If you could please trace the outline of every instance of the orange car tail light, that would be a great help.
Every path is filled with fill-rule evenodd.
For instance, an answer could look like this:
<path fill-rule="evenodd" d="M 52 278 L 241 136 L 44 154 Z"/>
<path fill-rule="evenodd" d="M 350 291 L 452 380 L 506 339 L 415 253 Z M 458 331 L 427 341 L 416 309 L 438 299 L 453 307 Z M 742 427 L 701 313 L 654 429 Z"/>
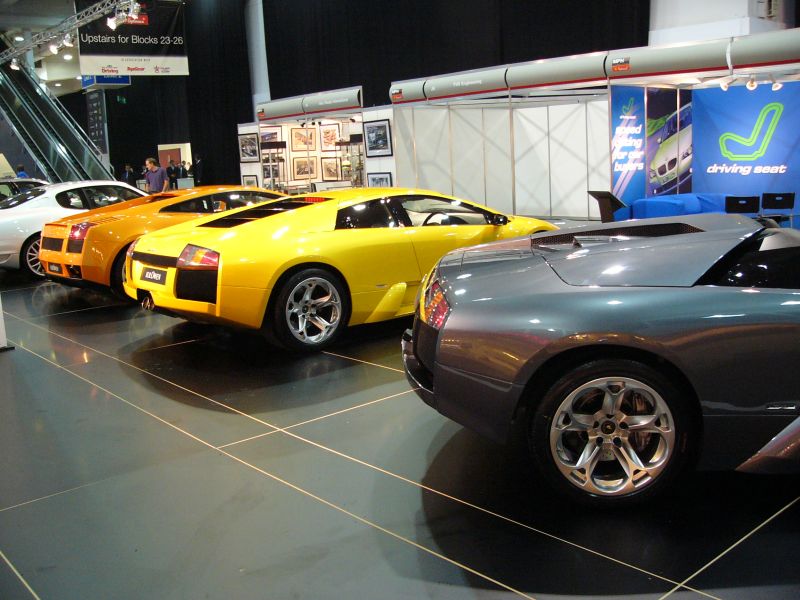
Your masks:
<path fill-rule="evenodd" d="M 82 222 L 71 227 L 69 232 L 66 251 L 69 253 L 81 253 L 82 251 L 85 239 L 90 228 L 96 226 L 96 223 L 88 222 Z"/>
<path fill-rule="evenodd" d="M 205 248 L 196 246 L 190 244 L 186 246 L 177 261 L 176 267 L 180 268 L 217 270 L 219 266 L 219 253 L 215 251 Z"/>

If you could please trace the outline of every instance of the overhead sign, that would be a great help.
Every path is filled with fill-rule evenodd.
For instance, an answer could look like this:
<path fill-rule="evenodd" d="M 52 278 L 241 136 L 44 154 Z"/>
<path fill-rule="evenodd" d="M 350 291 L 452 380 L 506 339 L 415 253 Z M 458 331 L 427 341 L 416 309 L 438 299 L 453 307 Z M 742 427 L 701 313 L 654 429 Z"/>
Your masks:
<path fill-rule="evenodd" d="M 83 90 L 100 89 L 114 89 L 130 85 L 131 84 L 131 80 L 130 76 L 111 76 L 89 75 L 83 75 L 81 79 L 81 86 Z"/>
<path fill-rule="evenodd" d="M 113 30 L 109 28 L 106 19 L 98 19 L 79 28 L 79 53 L 81 73 L 87 75 L 122 76 L 153 75 L 189 75 L 185 46 L 184 7 L 182 2 L 167 0 L 140 1 L 141 11 L 136 18 L 128 17 Z M 78 0 L 75 8 L 79 11 L 92 5 L 97 0 Z"/>
<path fill-rule="evenodd" d="M 726 92 L 719 89 L 698 90 L 694 92 L 695 163 L 693 191 L 698 192 L 716 192 L 740 195 L 759 195 L 764 192 L 778 192 L 793 191 L 800 187 L 800 140 L 797 135 L 800 125 L 800 83 L 786 83 L 781 90 L 773 91 L 769 85 L 762 85 L 751 91 L 742 86 L 732 87 Z"/>
<path fill-rule="evenodd" d="M 612 86 L 611 91 L 612 142 L 611 157 L 613 194 L 627 204 L 644 197 L 646 181 L 645 174 L 645 105 L 643 88 L 627 86 Z"/>

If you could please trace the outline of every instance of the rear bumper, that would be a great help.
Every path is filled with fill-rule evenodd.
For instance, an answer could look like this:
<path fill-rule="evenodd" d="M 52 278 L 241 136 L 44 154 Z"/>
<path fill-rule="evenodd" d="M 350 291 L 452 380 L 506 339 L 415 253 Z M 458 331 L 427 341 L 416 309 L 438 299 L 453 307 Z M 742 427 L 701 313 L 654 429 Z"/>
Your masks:
<path fill-rule="evenodd" d="M 403 334 L 402 349 L 404 367 L 409 383 L 416 388 L 415 391 L 420 398 L 443 415 L 464 426 L 500 443 L 506 442 L 512 429 L 514 414 L 523 390 L 521 386 L 435 363 L 433 374 L 417 358 L 414 347 L 414 338 L 411 329 Z"/>

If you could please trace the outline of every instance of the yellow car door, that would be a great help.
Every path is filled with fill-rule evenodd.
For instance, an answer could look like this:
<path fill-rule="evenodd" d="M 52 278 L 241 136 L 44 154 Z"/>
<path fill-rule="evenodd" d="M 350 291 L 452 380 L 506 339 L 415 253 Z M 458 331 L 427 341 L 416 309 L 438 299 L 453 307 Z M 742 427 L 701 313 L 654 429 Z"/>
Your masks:
<path fill-rule="evenodd" d="M 402 227 L 388 207 L 389 200 L 380 198 L 338 209 L 336 221 L 336 230 L 330 234 L 335 240 L 337 260 L 350 288 L 352 303 L 351 324 L 379 321 L 413 312 L 414 303 L 421 276 L 409 228 Z"/>
<path fill-rule="evenodd" d="M 504 238 L 505 226 L 500 224 L 492 224 L 492 220 L 498 217 L 503 221 L 502 215 L 496 215 L 477 206 L 457 199 L 430 195 L 409 195 L 392 198 L 394 212 L 406 225 L 405 229 L 412 242 L 420 271 L 423 275 L 430 270 L 439 258 L 449 251 L 462 247 L 479 244 Z"/>

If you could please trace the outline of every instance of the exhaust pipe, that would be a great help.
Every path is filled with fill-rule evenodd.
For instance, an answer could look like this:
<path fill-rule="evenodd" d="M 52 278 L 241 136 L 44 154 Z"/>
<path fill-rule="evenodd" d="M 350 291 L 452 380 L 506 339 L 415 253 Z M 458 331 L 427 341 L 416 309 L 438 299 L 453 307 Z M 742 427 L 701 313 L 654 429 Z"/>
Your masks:
<path fill-rule="evenodd" d="M 150 294 L 147 294 L 142 298 L 141 303 L 141 307 L 146 310 L 151 311 L 155 311 L 155 304 Z"/>

